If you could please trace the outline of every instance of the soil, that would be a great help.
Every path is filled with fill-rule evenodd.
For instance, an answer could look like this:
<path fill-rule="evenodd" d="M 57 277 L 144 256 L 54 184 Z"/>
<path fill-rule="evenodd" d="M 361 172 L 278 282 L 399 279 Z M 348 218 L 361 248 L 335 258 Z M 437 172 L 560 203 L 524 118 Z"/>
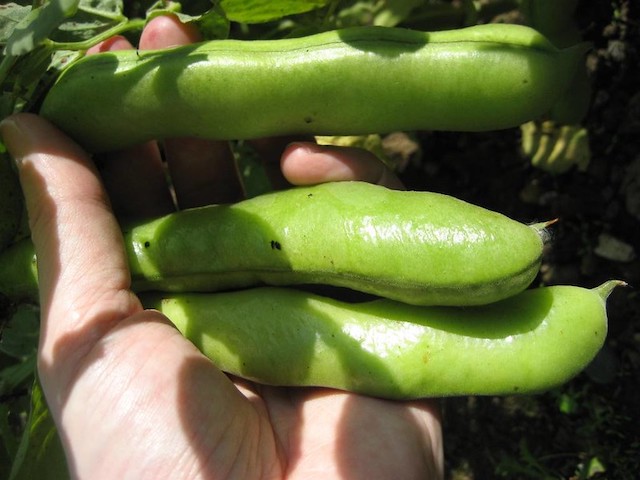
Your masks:
<path fill-rule="evenodd" d="M 585 38 L 594 45 L 587 60 L 592 89 L 591 107 L 582 123 L 589 135 L 590 161 L 584 171 L 576 167 L 557 176 L 533 167 L 521 150 L 521 129 L 486 133 L 425 133 L 416 139 L 421 148 L 411 156 L 401 176 L 409 188 L 442 192 L 499 211 L 523 222 L 536 222 L 557 218 L 536 285 L 570 284 L 592 288 L 611 278 L 624 280 L 630 287 L 617 289 L 608 300 L 609 335 L 604 349 L 587 371 L 563 388 L 532 398 L 498 398 L 450 399 L 443 401 L 448 476 L 454 478 L 591 478 L 632 479 L 640 470 L 640 390 L 637 385 L 640 374 L 640 296 L 636 287 L 640 282 L 640 4 L 634 1 L 584 2 L 579 5 L 577 20 Z"/>

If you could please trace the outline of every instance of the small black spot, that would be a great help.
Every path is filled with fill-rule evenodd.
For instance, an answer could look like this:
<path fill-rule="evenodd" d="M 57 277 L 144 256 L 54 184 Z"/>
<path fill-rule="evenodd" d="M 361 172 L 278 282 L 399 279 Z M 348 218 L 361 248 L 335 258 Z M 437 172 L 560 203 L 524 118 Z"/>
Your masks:
<path fill-rule="evenodd" d="M 145 248 L 149 248 L 150 247 L 150 243 L 149 241 L 145 241 L 144 246 Z"/>
<path fill-rule="evenodd" d="M 272 240 L 271 240 L 270 244 L 272 249 L 279 250 L 281 250 L 281 245 L 278 241 Z"/>
<path fill-rule="evenodd" d="M 309 198 L 313 197 L 313 193 L 310 193 L 307 195 L 308 197 Z"/>
<path fill-rule="evenodd" d="M 305 123 L 309 124 L 313 123 L 313 117 L 309 116 L 308 116 L 304 118 Z"/>

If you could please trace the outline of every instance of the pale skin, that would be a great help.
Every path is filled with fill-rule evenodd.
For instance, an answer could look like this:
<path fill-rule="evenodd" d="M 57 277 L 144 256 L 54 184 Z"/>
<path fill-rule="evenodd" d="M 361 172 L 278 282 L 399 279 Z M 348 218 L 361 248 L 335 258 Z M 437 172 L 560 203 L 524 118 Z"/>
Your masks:
<path fill-rule="evenodd" d="M 85 479 L 377 479 L 442 479 L 442 434 L 436 406 L 432 401 L 392 402 L 333 390 L 267 387 L 232 378 L 217 369 L 158 312 L 143 309 L 131 286 L 117 216 L 146 216 L 165 213 L 175 208 L 161 170 L 157 144 L 149 144 L 99 160 L 100 172 L 91 157 L 57 129 L 36 115 L 18 114 L 0 124 L 1 137 L 18 164 L 39 264 L 42 316 L 38 366 L 43 389 L 61 436 L 73 478 Z M 360 150 L 319 147 L 310 143 L 292 143 L 282 150 L 286 140 L 272 139 L 254 143 L 270 162 L 275 183 L 301 185 L 327 181 L 357 179 L 401 189 L 400 181 L 369 154 Z M 241 195 L 225 144 L 176 138 L 164 146 L 179 206 L 186 207 L 239 199 Z M 199 40 L 197 32 L 171 17 L 158 17 L 144 29 L 139 49 L 163 48 Z M 132 47 L 120 37 L 95 47 L 93 51 Z"/>

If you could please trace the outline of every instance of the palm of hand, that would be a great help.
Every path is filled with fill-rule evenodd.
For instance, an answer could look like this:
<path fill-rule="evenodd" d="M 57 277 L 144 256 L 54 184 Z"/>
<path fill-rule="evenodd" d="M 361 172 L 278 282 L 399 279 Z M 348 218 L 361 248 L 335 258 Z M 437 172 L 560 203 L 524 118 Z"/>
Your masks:
<path fill-rule="evenodd" d="M 167 194 L 158 199 L 151 178 L 164 179 L 162 173 L 145 175 L 149 182 L 134 185 L 135 197 L 122 194 L 123 179 L 130 175 L 131 155 L 121 154 L 122 176 L 110 172 L 101 178 L 88 155 L 52 126 L 34 115 L 18 115 L 2 126 L 3 138 L 13 157 L 17 159 L 38 259 L 42 317 L 38 368 L 46 398 L 61 435 L 72 473 L 78 478 L 153 478 L 240 478 L 317 478 L 382 479 L 439 478 L 442 474 L 442 453 L 440 427 L 436 409 L 431 402 L 391 402 L 332 390 L 265 387 L 228 377 L 212 364 L 158 312 L 144 310 L 132 291 L 120 230 L 110 207 L 145 205 L 150 208 L 166 205 Z M 283 154 L 281 170 L 292 183 L 353 179 L 367 180 L 397 186 L 398 180 L 361 152 L 305 147 L 292 147 Z M 176 20 L 159 17 L 145 29 L 148 49 L 194 40 Z M 158 164 L 151 145 L 146 145 L 139 160 L 150 160 L 147 165 Z M 192 175 L 173 178 L 196 178 L 197 165 L 189 165 Z M 190 203 L 204 201 L 192 196 Z M 118 166 L 118 158 L 108 164 Z"/>
<path fill-rule="evenodd" d="M 286 478 L 381 478 L 437 478 L 439 441 L 436 416 L 432 406 L 426 402 L 397 403 L 328 390 L 266 387 L 227 378 L 156 313 L 141 312 L 123 321 L 103 338 L 84 359 L 74 388 L 66 401 L 67 430 L 79 438 L 103 437 L 110 440 L 109 450 L 90 443 L 72 446 L 77 472 L 109 472 L 108 478 Z M 86 422 L 88 403 L 93 422 Z"/>

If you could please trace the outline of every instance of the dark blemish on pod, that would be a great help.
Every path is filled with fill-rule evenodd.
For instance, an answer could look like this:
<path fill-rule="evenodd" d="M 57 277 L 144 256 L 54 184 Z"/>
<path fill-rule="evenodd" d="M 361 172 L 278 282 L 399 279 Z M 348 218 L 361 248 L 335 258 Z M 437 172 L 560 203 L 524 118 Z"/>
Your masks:
<path fill-rule="evenodd" d="M 308 116 L 304 118 L 304 122 L 307 124 L 309 124 L 313 123 L 313 117 L 309 116 Z"/>
<path fill-rule="evenodd" d="M 281 250 L 281 245 L 278 241 L 272 240 L 271 240 L 270 244 L 272 249 L 277 250 Z"/>
<path fill-rule="evenodd" d="M 150 243 L 149 241 L 145 241 L 144 246 L 145 248 L 149 248 L 151 244 Z"/>

